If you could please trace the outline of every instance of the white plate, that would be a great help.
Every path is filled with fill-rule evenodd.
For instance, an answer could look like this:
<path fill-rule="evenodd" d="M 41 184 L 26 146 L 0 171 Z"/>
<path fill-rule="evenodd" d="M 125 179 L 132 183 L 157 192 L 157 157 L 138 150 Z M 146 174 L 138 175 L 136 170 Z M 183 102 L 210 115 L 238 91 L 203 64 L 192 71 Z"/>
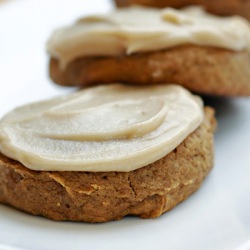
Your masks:
<path fill-rule="evenodd" d="M 12 250 L 16 249 L 37 250 L 100 249 L 104 250 L 121 249 L 183 249 L 202 250 L 206 249 L 221 250 L 235 249 L 239 246 L 241 250 L 250 249 L 248 242 L 250 238 L 250 151 L 250 99 L 225 99 L 215 98 L 207 101 L 216 108 L 219 125 L 216 135 L 216 155 L 215 168 L 205 181 L 201 189 L 184 202 L 171 211 L 157 219 L 145 220 L 129 217 L 120 221 L 101 224 L 96 224 L 57 222 L 29 215 L 8 207 L 0 205 L 0 250 Z M 45 43 L 52 30 L 56 27 L 73 21 L 80 15 L 96 11 L 105 11 L 111 8 L 111 4 L 107 1 L 99 0 L 86 1 L 82 0 L 45 0 L 41 1 L 27 0 L 18 1 L 10 0 L 0 5 L 0 116 L 16 106 L 28 102 L 53 96 L 72 91 L 72 89 L 58 87 L 51 83 L 47 75 L 47 56 L 45 52 Z"/>

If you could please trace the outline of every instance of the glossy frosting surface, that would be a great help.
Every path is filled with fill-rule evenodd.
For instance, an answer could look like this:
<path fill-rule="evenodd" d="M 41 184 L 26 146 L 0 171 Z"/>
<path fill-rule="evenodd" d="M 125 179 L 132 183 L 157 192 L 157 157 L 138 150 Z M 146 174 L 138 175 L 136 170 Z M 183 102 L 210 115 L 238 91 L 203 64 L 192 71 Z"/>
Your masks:
<path fill-rule="evenodd" d="M 203 119 L 203 109 L 201 99 L 190 94 L 187 90 L 175 85 L 162 85 L 142 88 L 114 84 L 110 85 L 86 89 L 69 95 L 27 105 L 18 108 L 5 115 L 0 122 L 0 151 L 9 157 L 17 160 L 32 170 L 84 171 L 131 171 L 147 165 L 165 156 L 175 148 L 191 133 L 200 125 Z"/>

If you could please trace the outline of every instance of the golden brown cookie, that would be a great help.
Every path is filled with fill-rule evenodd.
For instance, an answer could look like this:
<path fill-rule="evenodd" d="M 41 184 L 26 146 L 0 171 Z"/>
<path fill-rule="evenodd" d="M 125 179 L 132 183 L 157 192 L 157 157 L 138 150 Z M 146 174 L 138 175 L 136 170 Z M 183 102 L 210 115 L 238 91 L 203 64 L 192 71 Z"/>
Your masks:
<path fill-rule="evenodd" d="M 214 0 L 216 1 L 208 0 L 115 0 L 116 5 L 120 7 L 122 7 L 136 4 L 137 5 L 142 5 L 154 7 L 167 7 L 180 8 L 185 7 L 191 5 L 198 5 L 202 6 L 209 12 L 220 15 L 240 15 L 250 20 L 250 0 Z"/>
<path fill-rule="evenodd" d="M 174 150 L 163 158 L 149 165 L 134 171 L 128 172 L 101 172 L 97 173 L 89 172 L 59 172 L 33 171 L 28 169 L 18 162 L 10 159 L 0 153 L 0 202 L 6 204 L 35 215 L 41 215 L 54 220 L 64 220 L 94 222 L 102 222 L 120 219 L 127 215 L 135 215 L 144 218 L 154 218 L 171 209 L 190 195 L 199 188 L 204 179 L 211 169 L 213 165 L 213 134 L 215 127 L 214 111 L 209 108 L 205 108 L 205 117 L 203 123 Z"/>
<path fill-rule="evenodd" d="M 227 96 L 250 96 L 250 59 L 249 52 L 245 51 L 238 52 L 224 49 L 208 47 L 203 47 L 191 45 L 184 45 L 160 51 L 119 56 L 115 57 L 84 57 L 76 59 L 68 64 L 65 69 L 61 69 L 57 59 L 51 58 L 50 63 L 50 76 L 57 84 L 68 86 L 78 86 L 95 85 L 97 82 L 103 84 L 113 82 L 122 82 L 132 84 L 139 84 L 143 85 L 148 84 L 170 83 L 174 82 L 181 85 L 190 90 L 198 93 Z"/>

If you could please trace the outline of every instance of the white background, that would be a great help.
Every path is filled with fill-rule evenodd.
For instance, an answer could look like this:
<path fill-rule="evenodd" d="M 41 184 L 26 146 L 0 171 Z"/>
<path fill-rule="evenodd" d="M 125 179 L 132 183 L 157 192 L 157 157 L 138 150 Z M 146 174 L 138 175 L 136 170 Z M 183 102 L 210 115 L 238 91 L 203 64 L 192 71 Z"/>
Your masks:
<path fill-rule="evenodd" d="M 0 250 L 7 249 L 43 250 L 94 249 L 121 249 L 148 249 L 207 250 L 250 249 L 247 243 L 250 239 L 250 99 L 245 99 L 206 98 L 206 102 L 217 109 L 217 117 L 219 124 L 216 136 L 216 153 L 215 168 L 205 181 L 200 190 L 174 209 L 157 219 L 145 220 L 129 217 L 117 222 L 101 224 L 72 223 L 68 222 L 55 222 L 42 218 L 29 215 L 0 204 Z M 75 89 L 58 87 L 49 80 L 47 72 L 48 57 L 45 51 L 45 43 L 54 28 L 70 23 L 82 15 L 92 12 L 104 12 L 110 9 L 111 5 L 108 1 L 100 0 L 85 1 L 81 0 L 8 0 L 0 4 L 0 116 L 15 107 L 24 103 L 38 100 L 73 91 Z"/>

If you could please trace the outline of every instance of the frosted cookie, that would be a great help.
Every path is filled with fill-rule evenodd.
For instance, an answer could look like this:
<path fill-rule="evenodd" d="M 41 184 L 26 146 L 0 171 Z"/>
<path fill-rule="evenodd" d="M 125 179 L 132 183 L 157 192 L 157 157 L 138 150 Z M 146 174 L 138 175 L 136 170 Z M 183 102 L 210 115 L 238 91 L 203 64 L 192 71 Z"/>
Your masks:
<path fill-rule="evenodd" d="M 145 218 L 154 218 L 171 209 L 198 189 L 213 165 L 213 134 L 215 126 L 213 111 L 209 108 L 204 109 L 200 98 L 193 96 L 186 90 L 176 85 L 149 87 L 142 89 L 138 87 L 128 87 L 121 85 L 110 85 L 101 87 L 90 88 L 70 95 L 28 105 L 18 108 L 4 116 L 0 122 L 0 202 L 6 204 L 35 215 L 41 215 L 54 220 L 65 220 L 95 222 L 102 222 L 120 219 L 127 215 L 135 215 Z"/>
<path fill-rule="evenodd" d="M 193 91 L 205 94 L 232 96 L 250 96 L 250 61 L 249 57 L 250 41 L 250 31 L 248 23 L 239 17 L 220 18 L 207 14 L 199 8 L 190 8 L 180 11 L 169 8 L 163 9 L 152 9 L 139 7 L 121 9 L 106 15 L 100 15 L 83 18 L 71 26 L 55 31 L 49 40 L 47 48 L 51 57 L 50 64 L 50 76 L 58 84 L 70 86 L 82 86 L 115 82 L 122 82 L 143 85 L 175 82 Z"/>
<path fill-rule="evenodd" d="M 227 16 L 232 15 L 240 15 L 250 20 L 250 0 L 218 0 L 214 1 L 208 0 L 115 0 L 116 5 L 120 7 L 122 7 L 132 5 L 141 5 L 154 7 L 158 7 L 162 8 L 165 7 L 182 8 L 191 5 L 198 5 L 203 7 L 209 12 L 219 15 Z"/>

